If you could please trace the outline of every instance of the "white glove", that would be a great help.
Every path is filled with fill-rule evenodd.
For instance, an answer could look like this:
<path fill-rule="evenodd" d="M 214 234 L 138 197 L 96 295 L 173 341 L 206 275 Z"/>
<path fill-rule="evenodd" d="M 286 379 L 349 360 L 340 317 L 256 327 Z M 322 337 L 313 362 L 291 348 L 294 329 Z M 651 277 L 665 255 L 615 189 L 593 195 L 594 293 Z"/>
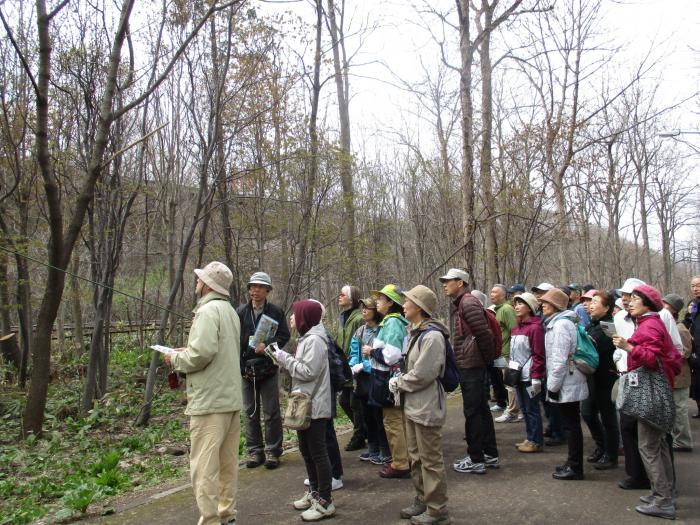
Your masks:
<path fill-rule="evenodd" d="M 353 365 L 351 369 L 354 376 L 355 375 L 356 375 L 363 371 L 364 367 L 362 363 L 358 363 L 358 364 Z"/>
<path fill-rule="evenodd" d="M 398 377 L 392 377 L 389 381 L 388 385 L 391 393 L 395 394 L 395 395 L 399 393 L 398 382 Z"/>
<path fill-rule="evenodd" d="M 539 379 L 532 379 L 532 388 L 535 396 L 541 392 L 542 388 L 541 380 Z"/>

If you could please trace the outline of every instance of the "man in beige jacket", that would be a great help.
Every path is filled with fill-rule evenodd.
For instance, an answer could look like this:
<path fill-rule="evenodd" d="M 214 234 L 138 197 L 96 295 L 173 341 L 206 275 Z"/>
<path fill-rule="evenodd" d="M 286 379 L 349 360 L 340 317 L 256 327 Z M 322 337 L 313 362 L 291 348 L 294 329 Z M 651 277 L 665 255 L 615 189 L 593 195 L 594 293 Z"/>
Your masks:
<path fill-rule="evenodd" d="M 166 355 L 165 360 L 173 369 L 187 374 L 187 407 L 184 413 L 190 416 L 190 466 L 193 489 L 200 514 L 199 525 L 231 524 L 236 522 L 236 500 L 238 476 L 238 454 L 240 434 L 240 411 L 242 407 L 242 393 L 240 365 L 240 321 L 229 300 L 229 290 L 232 280 L 232 273 L 223 263 L 210 262 L 205 268 L 194 270 L 197 277 L 196 292 L 199 297 L 186 348 L 178 349 L 177 353 Z"/>

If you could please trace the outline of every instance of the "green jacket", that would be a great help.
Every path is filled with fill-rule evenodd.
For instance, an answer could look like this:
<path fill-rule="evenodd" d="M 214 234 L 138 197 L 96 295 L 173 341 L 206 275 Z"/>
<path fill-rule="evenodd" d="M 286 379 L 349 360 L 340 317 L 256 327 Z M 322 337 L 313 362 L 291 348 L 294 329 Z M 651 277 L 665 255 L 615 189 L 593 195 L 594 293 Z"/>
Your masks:
<path fill-rule="evenodd" d="M 186 349 L 172 356 L 172 365 L 174 369 L 187 374 L 187 396 L 188 402 L 185 415 L 200 415 L 238 411 L 242 409 L 242 386 L 240 366 L 240 319 L 226 296 L 211 291 L 198 301 L 189 335 Z"/>
<path fill-rule="evenodd" d="M 502 337 L 502 349 L 501 356 L 507 359 L 509 358 L 510 342 L 512 329 L 517 325 L 517 316 L 513 307 L 509 303 L 504 303 L 495 307 L 496 313 L 496 319 L 498 320 L 501 327 Z"/>
<path fill-rule="evenodd" d="M 338 321 L 339 326 L 337 334 L 336 342 L 348 358 L 350 354 L 352 337 L 360 326 L 364 324 L 362 317 L 361 309 L 358 308 L 351 311 L 343 327 L 341 320 Z"/>

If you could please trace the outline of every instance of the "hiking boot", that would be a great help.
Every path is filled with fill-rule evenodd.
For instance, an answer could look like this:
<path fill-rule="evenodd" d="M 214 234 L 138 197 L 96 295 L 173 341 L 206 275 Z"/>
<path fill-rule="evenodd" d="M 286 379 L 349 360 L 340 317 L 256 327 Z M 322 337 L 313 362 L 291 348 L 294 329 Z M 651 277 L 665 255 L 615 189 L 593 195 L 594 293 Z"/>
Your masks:
<path fill-rule="evenodd" d="M 597 463 L 604 455 L 604 451 L 599 448 L 596 448 L 593 453 L 588 456 L 587 458 L 587 462 L 592 463 Z"/>
<path fill-rule="evenodd" d="M 635 509 L 638 512 L 645 515 L 663 518 L 672 520 L 676 520 L 676 511 L 674 505 L 658 505 L 654 502 L 649 504 L 636 506 Z"/>
<path fill-rule="evenodd" d="M 420 501 L 419 499 L 415 498 L 413 503 L 411 506 L 404 508 L 400 511 L 400 517 L 403 519 L 409 519 L 415 516 L 417 516 L 423 513 L 427 510 L 425 503 Z"/>
<path fill-rule="evenodd" d="M 305 510 L 310 508 L 314 497 L 311 491 L 307 491 L 300 499 L 293 502 L 293 507 L 297 510 Z"/>
<path fill-rule="evenodd" d="M 608 454 L 603 454 L 599 460 L 593 465 L 596 470 L 607 470 L 615 468 L 618 466 L 618 462 L 617 458 L 611 458 Z"/>
<path fill-rule="evenodd" d="M 270 470 L 275 469 L 279 467 L 280 463 L 279 457 L 271 456 L 266 459 L 264 463 L 265 468 Z"/>
<path fill-rule="evenodd" d="M 410 469 L 396 469 L 390 464 L 385 464 L 379 473 L 380 477 L 388 479 L 392 478 L 401 479 L 410 478 Z"/>
<path fill-rule="evenodd" d="M 498 469 L 500 465 L 498 456 L 491 456 L 487 454 L 484 454 L 484 464 L 486 468 L 489 468 Z"/>
<path fill-rule="evenodd" d="M 493 420 L 497 423 L 507 423 L 516 421 L 516 417 L 512 415 L 506 410 L 505 410 L 502 415 Z"/>
<path fill-rule="evenodd" d="M 334 516 L 336 511 L 334 503 L 319 499 L 313 499 L 310 507 L 301 514 L 302 521 L 307 522 L 313 522 L 322 520 Z"/>
<path fill-rule="evenodd" d="M 451 524 L 451 520 L 446 509 L 435 515 L 430 514 L 427 510 L 419 515 L 411 517 L 410 522 L 413 525 L 447 525 Z"/>
<path fill-rule="evenodd" d="M 514 445 L 517 450 L 520 446 L 524 445 L 530 441 L 527 439 L 522 440 L 524 441 L 519 442 Z"/>
<path fill-rule="evenodd" d="M 365 440 L 360 438 L 359 438 L 352 437 L 345 447 L 345 451 L 353 451 L 360 450 L 364 448 L 365 448 Z"/>
<path fill-rule="evenodd" d="M 477 463 L 472 461 L 470 457 L 468 456 L 457 465 L 453 465 L 453 469 L 457 472 L 464 473 L 477 474 L 482 475 L 486 473 L 485 463 L 481 462 Z"/>
<path fill-rule="evenodd" d="M 619 487 L 624 490 L 631 490 L 650 489 L 650 481 L 641 481 L 628 477 L 617 483 Z"/>
<path fill-rule="evenodd" d="M 640 496 L 639 500 L 645 504 L 650 505 L 648 504 L 653 504 L 655 501 L 655 499 L 653 495 L 648 495 L 644 496 Z"/>
<path fill-rule="evenodd" d="M 569 466 L 567 466 L 561 470 L 557 469 L 552 475 L 553 478 L 559 480 L 582 480 L 584 476 L 582 472 L 578 472 L 573 469 Z"/>
<path fill-rule="evenodd" d="M 261 454 L 254 454 L 250 455 L 246 461 L 246 468 L 250 469 L 257 468 L 265 462 L 265 457 Z"/>
<path fill-rule="evenodd" d="M 526 441 L 525 443 L 518 447 L 518 450 L 523 453 L 534 453 L 541 452 L 543 448 L 539 445 L 535 443 L 530 441 Z"/>

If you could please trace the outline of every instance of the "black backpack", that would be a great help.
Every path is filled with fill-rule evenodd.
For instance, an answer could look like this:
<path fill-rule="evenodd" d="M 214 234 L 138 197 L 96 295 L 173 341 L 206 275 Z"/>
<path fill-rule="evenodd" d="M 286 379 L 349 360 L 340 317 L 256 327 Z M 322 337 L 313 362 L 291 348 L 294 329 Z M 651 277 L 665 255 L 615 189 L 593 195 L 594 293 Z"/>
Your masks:
<path fill-rule="evenodd" d="M 325 336 L 328 352 L 328 361 L 331 386 L 334 391 L 339 391 L 349 383 L 352 384 L 352 372 L 344 353 L 327 331 Z"/>

